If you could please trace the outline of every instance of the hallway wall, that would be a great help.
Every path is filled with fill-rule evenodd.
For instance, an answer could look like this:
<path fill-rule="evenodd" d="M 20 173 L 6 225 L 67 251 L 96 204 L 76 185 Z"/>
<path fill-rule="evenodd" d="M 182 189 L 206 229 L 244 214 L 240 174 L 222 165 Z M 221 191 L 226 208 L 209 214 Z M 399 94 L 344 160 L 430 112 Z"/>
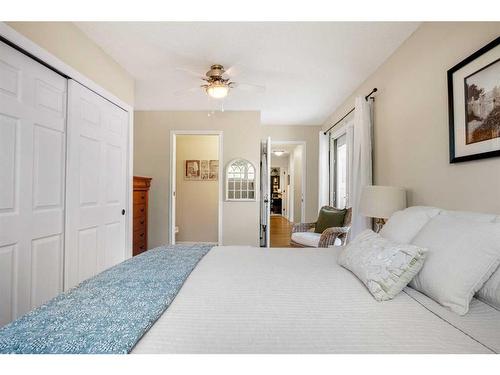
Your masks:
<path fill-rule="evenodd" d="M 293 198 L 293 202 L 294 206 L 293 211 L 293 222 L 298 223 L 302 221 L 301 213 L 302 211 L 302 201 L 303 189 L 302 185 L 303 167 L 303 159 L 304 153 L 302 145 L 298 145 L 294 150 L 291 158 L 293 167 L 291 168 L 292 172 L 291 177 L 294 181 Z"/>

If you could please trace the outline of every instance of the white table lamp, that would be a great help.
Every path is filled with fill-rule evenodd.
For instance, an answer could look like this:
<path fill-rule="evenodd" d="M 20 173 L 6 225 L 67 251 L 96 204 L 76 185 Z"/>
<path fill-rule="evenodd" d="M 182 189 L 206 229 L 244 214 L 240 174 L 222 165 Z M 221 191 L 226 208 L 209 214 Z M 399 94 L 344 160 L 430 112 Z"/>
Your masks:
<path fill-rule="evenodd" d="M 386 221 L 394 212 L 404 209 L 407 205 L 406 198 L 406 190 L 400 187 L 371 185 L 373 186 L 365 186 L 363 189 L 360 202 L 360 214 L 367 217 L 375 218 L 376 230 L 378 233 Z"/>

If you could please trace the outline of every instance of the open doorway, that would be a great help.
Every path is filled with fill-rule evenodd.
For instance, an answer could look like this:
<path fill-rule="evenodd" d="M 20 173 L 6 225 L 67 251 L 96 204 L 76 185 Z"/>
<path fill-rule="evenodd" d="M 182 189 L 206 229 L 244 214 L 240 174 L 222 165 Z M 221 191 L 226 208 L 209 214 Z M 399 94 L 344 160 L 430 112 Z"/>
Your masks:
<path fill-rule="evenodd" d="M 269 186 L 270 190 L 270 247 L 286 247 L 290 246 L 291 229 L 293 224 L 303 222 L 305 217 L 305 207 L 306 155 L 305 142 L 299 141 L 271 141 Z"/>
<path fill-rule="evenodd" d="M 222 173 L 219 163 L 222 158 L 222 132 L 182 132 L 172 131 L 171 138 L 171 175 L 170 226 L 170 243 L 221 243 L 222 233 L 221 223 L 222 217 Z"/>

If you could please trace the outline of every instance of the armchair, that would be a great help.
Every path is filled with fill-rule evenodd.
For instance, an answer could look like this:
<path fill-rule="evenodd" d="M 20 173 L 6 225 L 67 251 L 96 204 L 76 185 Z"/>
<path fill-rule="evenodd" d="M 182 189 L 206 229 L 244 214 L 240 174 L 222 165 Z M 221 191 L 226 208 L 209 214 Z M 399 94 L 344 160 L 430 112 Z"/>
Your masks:
<path fill-rule="evenodd" d="M 290 243 L 292 247 L 302 247 L 325 248 L 332 245 L 339 246 L 343 246 L 346 244 L 347 236 L 350 230 L 352 215 L 352 209 L 348 208 L 344 218 L 343 225 L 342 227 L 331 227 L 326 229 L 321 233 L 316 233 L 310 230 L 315 228 L 317 222 L 311 223 L 299 223 L 292 226 L 292 234 Z M 325 206 L 325 208 L 336 209 L 331 207 Z"/>

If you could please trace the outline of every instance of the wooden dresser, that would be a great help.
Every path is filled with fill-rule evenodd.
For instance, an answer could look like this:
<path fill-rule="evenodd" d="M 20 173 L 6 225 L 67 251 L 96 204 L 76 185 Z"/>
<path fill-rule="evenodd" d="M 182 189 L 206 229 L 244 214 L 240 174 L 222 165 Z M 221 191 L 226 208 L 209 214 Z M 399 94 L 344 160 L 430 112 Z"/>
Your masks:
<path fill-rule="evenodd" d="M 148 249 L 147 241 L 148 229 L 148 198 L 151 178 L 134 176 L 133 181 L 133 256 L 140 254 Z"/>

